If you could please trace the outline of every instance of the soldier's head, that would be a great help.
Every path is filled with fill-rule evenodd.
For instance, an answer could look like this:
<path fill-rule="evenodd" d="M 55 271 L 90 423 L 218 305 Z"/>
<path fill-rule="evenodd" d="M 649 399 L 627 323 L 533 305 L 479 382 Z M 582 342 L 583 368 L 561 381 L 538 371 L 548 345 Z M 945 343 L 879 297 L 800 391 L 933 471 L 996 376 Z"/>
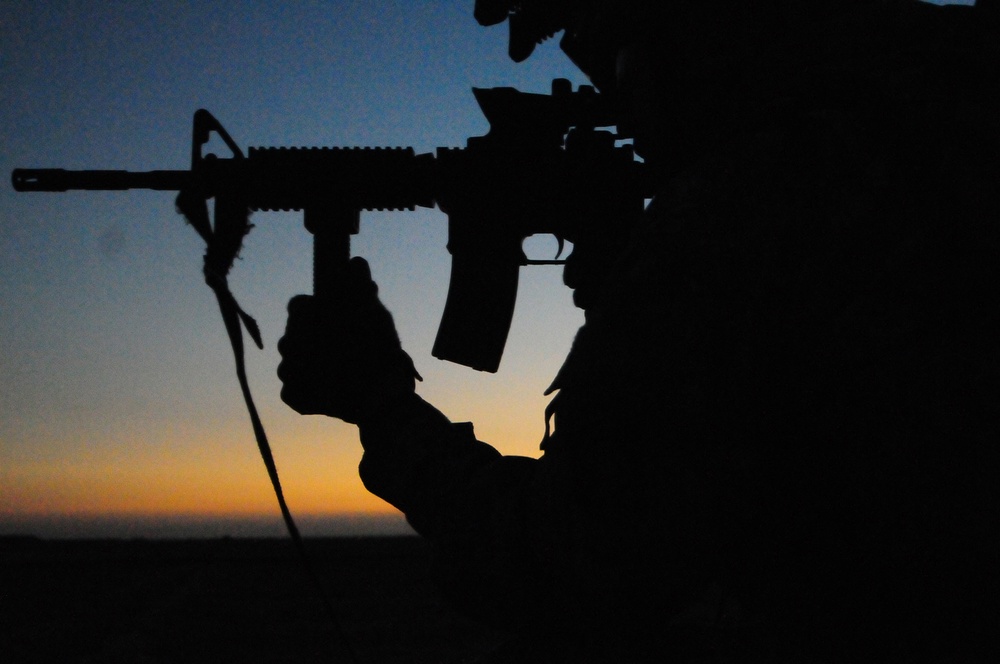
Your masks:
<path fill-rule="evenodd" d="M 632 0 L 613 2 L 602 0 L 475 0 L 475 18 L 483 25 L 494 25 L 507 21 L 509 28 L 509 55 L 515 62 L 521 62 L 530 56 L 536 45 L 562 31 L 560 46 L 570 58 L 605 93 L 615 82 L 615 64 L 618 52 L 625 42 L 633 38 L 637 27 L 643 24 L 638 18 L 643 3 Z M 652 17 L 662 15 L 666 6 L 683 0 L 668 1 L 653 5 L 657 11 L 645 11 Z"/>
<path fill-rule="evenodd" d="M 616 94 L 623 103 L 625 131 L 635 134 L 637 151 L 649 160 L 658 153 L 677 158 L 750 107 L 775 98 L 795 96 L 799 86 L 810 85 L 810 50 L 816 47 L 812 34 L 832 16 L 846 9 L 884 4 L 886 0 L 661 0 L 475 0 L 475 16 L 482 25 L 509 24 L 509 54 L 516 62 L 528 58 L 537 44 L 563 31 L 560 47 L 602 92 Z M 895 0 L 904 5 L 918 0 Z"/>

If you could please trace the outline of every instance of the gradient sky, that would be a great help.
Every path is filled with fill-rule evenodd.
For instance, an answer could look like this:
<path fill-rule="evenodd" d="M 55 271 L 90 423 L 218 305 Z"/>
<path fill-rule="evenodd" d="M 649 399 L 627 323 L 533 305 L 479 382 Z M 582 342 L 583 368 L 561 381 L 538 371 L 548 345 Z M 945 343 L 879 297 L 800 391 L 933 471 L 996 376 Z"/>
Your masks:
<path fill-rule="evenodd" d="M 172 194 L 165 192 L 16 193 L 5 183 L 0 197 L 0 531 L 61 528 L 79 535 L 84 524 L 115 524 L 139 535 L 182 516 L 277 516 L 277 508 L 238 392 L 230 348 L 212 295 L 200 279 L 202 242 L 174 211 Z M 188 168 L 192 113 L 202 106 L 217 116 L 241 146 L 341 145 L 412 146 L 422 153 L 440 146 L 458 146 L 487 130 L 470 88 L 507 85 L 543 93 L 557 75 L 585 82 L 552 42 L 519 66 L 506 57 L 506 28 L 484 29 L 472 19 L 472 1 L 466 2 L 250 2 L 0 2 L 0 170 L 6 175 L 15 167 L 114 168 L 137 170 Z M 436 211 L 364 214 L 353 252 L 369 259 L 383 296 L 425 381 L 418 391 L 453 419 L 475 421 L 478 435 L 506 453 L 536 456 L 543 429 L 544 392 L 583 317 L 573 307 L 558 266 L 523 269 L 518 306 L 506 354 L 498 375 L 483 374 L 431 358 L 430 351 L 448 287 L 446 217 Z M 311 241 L 298 214 L 260 213 L 229 282 L 241 303 L 261 323 L 266 349 L 248 352 L 250 380 L 269 434 L 292 512 L 301 516 L 392 512 L 363 489 L 355 474 L 361 452 L 355 428 L 326 418 L 297 416 L 281 402 L 275 373 L 287 299 L 311 288 Z M 537 254 L 555 254 L 555 242 L 538 247 Z"/>
<path fill-rule="evenodd" d="M 230 348 L 212 295 L 201 280 L 202 242 L 174 211 L 172 194 L 164 192 L 16 194 L 7 183 L 0 192 L 0 533 L 34 531 L 49 535 L 281 532 L 277 509 L 236 384 Z M 472 0 L 405 2 L 120 2 L 58 1 L 38 3 L 0 1 L 0 171 L 40 167 L 147 170 L 188 168 L 192 112 L 203 106 L 213 112 L 241 146 L 343 145 L 412 146 L 419 152 L 463 144 L 488 129 L 470 92 L 471 87 L 513 86 L 529 92 L 547 92 L 554 76 L 585 82 L 551 40 L 519 66 L 506 57 L 506 28 L 481 29 L 472 18 Z M 523 268 L 518 304 L 508 347 L 498 375 L 484 374 L 434 359 L 429 354 L 447 291 L 446 217 L 427 211 L 364 215 L 353 253 L 367 257 L 406 347 L 425 379 L 417 390 L 454 420 L 475 422 L 478 435 L 505 453 L 535 456 L 543 431 L 544 390 L 553 377 L 581 320 L 557 267 Z M 381 516 L 396 525 L 392 509 L 362 489 L 355 470 L 361 454 L 355 428 L 330 419 L 298 416 L 280 402 L 275 345 L 283 330 L 286 300 L 311 286 L 311 242 L 298 214 L 259 213 L 230 282 L 241 304 L 262 326 L 266 349 L 248 352 L 249 374 L 293 513 L 301 517 L 306 534 L 325 532 L 333 517 L 362 533 L 361 515 Z M 537 257 L 552 257 L 556 243 L 538 242 L 530 250 Z"/>

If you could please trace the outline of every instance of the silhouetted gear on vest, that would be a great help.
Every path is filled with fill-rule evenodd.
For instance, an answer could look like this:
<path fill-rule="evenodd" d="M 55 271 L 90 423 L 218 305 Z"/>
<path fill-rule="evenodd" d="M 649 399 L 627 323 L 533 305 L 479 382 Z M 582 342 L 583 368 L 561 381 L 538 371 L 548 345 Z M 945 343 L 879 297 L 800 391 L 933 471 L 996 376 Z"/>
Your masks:
<path fill-rule="evenodd" d="M 360 428 L 364 485 L 399 508 L 437 550 L 436 575 L 445 594 L 470 614 L 512 632 L 512 641 L 493 662 L 802 662 L 995 661 L 1000 654 L 1000 414 L 1000 317 L 997 312 L 1000 256 L 1000 109 L 993 95 L 1000 85 L 996 2 L 980 2 L 976 9 L 887 0 L 625 3 L 605 40 L 580 37 L 613 2 L 478 2 L 475 17 L 490 25 L 511 16 L 511 56 L 521 60 L 556 25 L 577 40 L 575 58 L 608 94 L 619 95 L 645 154 L 662 175 L 662 187 L 619 255 L 604 257 L 602 282 L 552 390 L 550 427 L 540 459 L 505 457 L 416 396 L 389 317 L 379 315 L 393 388 L 389 399 L 370 398 Z M 300 349 L 298 325 L 291 323 L 281 352 L 302 371 L 289 395 L 354 380 L 309 370 L 308 355 L 351 352 L 332 347 Z M 616 31 L 641 19 L 633 39 Z"/>

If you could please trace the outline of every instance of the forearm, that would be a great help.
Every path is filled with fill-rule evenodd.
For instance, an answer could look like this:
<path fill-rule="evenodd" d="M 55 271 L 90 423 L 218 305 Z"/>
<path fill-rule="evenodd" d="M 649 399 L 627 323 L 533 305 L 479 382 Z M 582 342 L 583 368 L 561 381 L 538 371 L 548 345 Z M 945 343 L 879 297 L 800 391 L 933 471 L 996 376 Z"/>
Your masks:
<path fill-rule="evenodd" d="M 359 472 L 366 487 L 404 512 L 410 524 L 436 547 L 434 575 L 441 591 L 455 603 L 484 621 L 506 627 L 536 624 L 566 612 L 552 607 L 562 602 L 567 593 L 552 590 L 556 581 L 550 560 L 552 531 L 542 536 L 538 519 L 549 511 L 536 494 L 543 469 L 537 459 L 503 455 L 485 443 L 476 440 L 470 423 L 454 424 L 433 407 L 415 395 L 384 410 L 379 418 L 361 423 L 361 438 L 365 451 Z"/>
<path fill-rule="evenodd" d="M 365 451 L 360 467 L 361 478 L 367 489 L 401 510 L 420 534 L 437 541 L 464 541 L 491 536 L 481 532 L 499 497 L 495 493 L 500 476 L 510 475 L 509 465 L 497 450 L 475 438 L 471 424 L 451 422 L 435 408 L 414 394 L 381 410 L 380 414 L 360 424 L 361 441 Z M 527 476 L 526 467 L 516 473 Z"/>

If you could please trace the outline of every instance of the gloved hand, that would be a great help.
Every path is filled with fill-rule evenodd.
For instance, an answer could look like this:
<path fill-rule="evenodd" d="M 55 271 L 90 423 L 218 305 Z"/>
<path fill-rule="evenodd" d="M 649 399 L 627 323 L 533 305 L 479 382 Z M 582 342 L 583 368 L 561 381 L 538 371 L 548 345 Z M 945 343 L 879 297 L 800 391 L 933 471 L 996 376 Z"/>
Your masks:
<path fill-rule="evenodd" d="M 284 402 L 301 414 L 323 414 L 356 424 L 376 418 L 394 404 L 404 400 L 414 392 L 415 379 L 420 379 L 410 358 L 402 349 L 391 315 L 377 297 L 377 285 L 372 281 L 368 263 L 360 258 L 352 258 L 343 295 L 335 304 L 304 295 L 293 297 L 288 306 L 289 315 L 285 334 L 277 345 L 282 358 L 277 374 L 284 384 L 280 395 Z"/>

